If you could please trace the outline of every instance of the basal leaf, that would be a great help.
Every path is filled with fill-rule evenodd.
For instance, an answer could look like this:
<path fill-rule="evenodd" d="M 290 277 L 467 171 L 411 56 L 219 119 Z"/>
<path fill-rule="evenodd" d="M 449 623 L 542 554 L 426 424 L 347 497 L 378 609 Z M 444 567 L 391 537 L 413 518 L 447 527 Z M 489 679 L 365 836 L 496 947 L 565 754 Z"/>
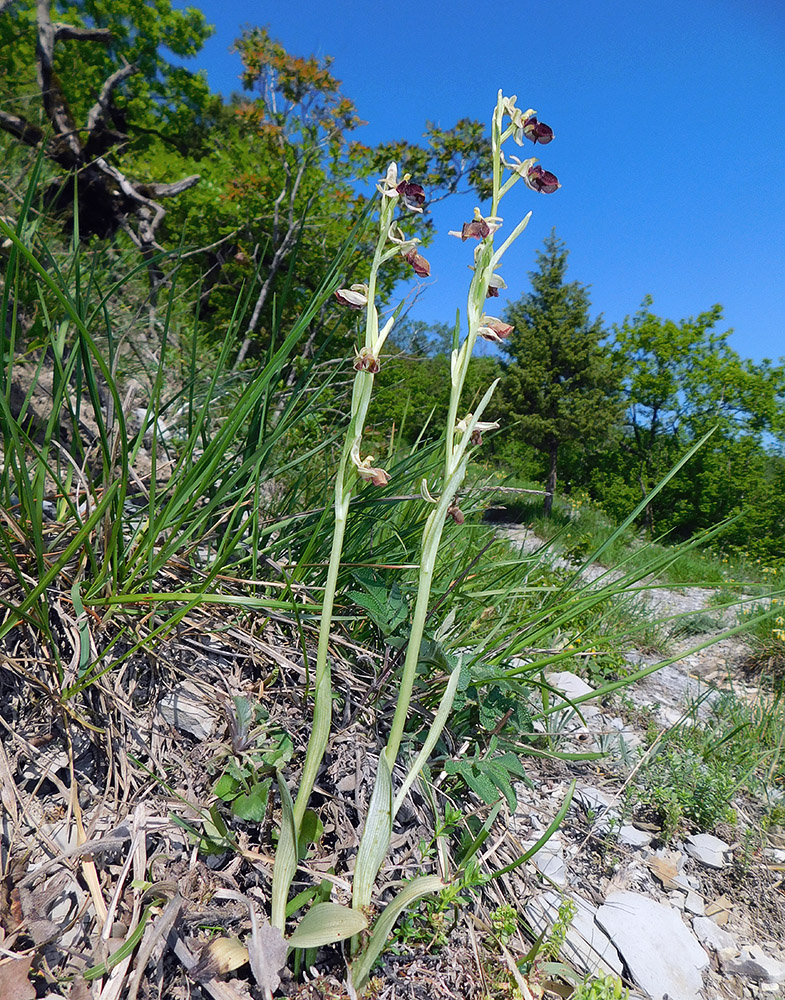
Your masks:
<path fill-rule="evenodd" d="M 289 947 L 302 949 L 315 948 L 339 942 L 360 933 L 367 928 L 367 919 L 361 911 L 333 902 L 323 902 L 315 905 L 307 912 L 287 941 Z"/>

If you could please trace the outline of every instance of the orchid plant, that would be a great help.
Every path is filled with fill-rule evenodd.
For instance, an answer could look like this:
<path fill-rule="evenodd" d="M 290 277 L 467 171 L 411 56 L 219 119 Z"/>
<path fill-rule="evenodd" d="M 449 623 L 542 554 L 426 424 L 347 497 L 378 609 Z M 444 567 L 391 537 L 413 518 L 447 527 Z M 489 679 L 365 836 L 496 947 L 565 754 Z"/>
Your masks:
<path fill-rule="evenodd" d="M 450 236 L 476 241 L 467 308 L 467 332 L 461 344 L 458 335 L 451 357 L 451 389 L 443 468 L 438 496 L 424 479 L 419 492 L 432 508 L 423 531 L 417 590 L 407 650 L 397 693 L 396 708 L 386 746 L 380 760 L 354 872 L 351 910 L 328 903 L 317 904 L 304 919 L 317 928 L 316 909 L 323 908 L 325 928 L 305 937 L 297 929 L 289 939 L 290 947 L 307 947 L 301 941 L 325 943 L 351 937 L 348 986 L 354 997 L 362 988 L 401 911 L 426 894 L 446 887 L 439 876 L 425 876 L 408 883 L 380 914 L 370 932 L 361 939 L 376 878 L 388 852 L 395 815 L 427 761 L 450 714 L 461 666 L 454 668 L 424 743 L 395 794 L 392 779 L 408 717 L 438 552 L 446 520 L 464 523 L 458 499 L 470 458 L 482 442 L 482 434 L 499 426 L 482 418 L 498 383 L 492 383 L 474 410 L 459 418 L 459 407 L 474 346 L 480 337 L 500 344 L 514 328 L 486 312 L 486 302 L 506 286 L 498 271 L 504 255 L 528 224 L 529 212 L 497 249 L 494 236 L 504 223 L 498 213 L 501 200 L 520 179 L 532 190 L 550 194 L 560 186 L 556 177 L 532 159 L 505 158 L 501 148 L 508 141 L 547 144 L 554 138 L 551 128 L 537 119 L 535 110 L 518 110 L 515 97 L 504 97 L 500 90 L 493 116 L 491 139 L 493 182 L 490 213 L 484 217 L 477 208 L 473 218 Z M 335 526 L 325 588 L 315 670 L 313 726 L 296 800 L 292 802 L 284 779 L 278 776 L 282 803 L 282 825 L 273 878 L 271 924 L 284 933 L 287 901 L 297 862 L 297 850 L 303 820 L 330 733 L 332 692 L 328 648 L 340 561 L 351 500 L 364 482 L 380 488 L 390 480 L 386 471 L 376 466 L 372 456 L 361 457 L 364 426 L 383 347 L 400 309 L 380 328 L 375 298 L 379 269 L 389 260 L 402 256 L 420 278 L 430 275 L 430 265 L 417 249 L 419 240 L 405 236 L 395 215 L 398 208 L 421 213 L 425 202 L 424 189 L 391 164 L 377 188 L 381 196 L 378 236 L 367 282 L 337 290 L 335 298 L 347 308 L 365 311 L 365 335 L 355 354 L 350 420 L 337 473 L 334 497 Z"/>

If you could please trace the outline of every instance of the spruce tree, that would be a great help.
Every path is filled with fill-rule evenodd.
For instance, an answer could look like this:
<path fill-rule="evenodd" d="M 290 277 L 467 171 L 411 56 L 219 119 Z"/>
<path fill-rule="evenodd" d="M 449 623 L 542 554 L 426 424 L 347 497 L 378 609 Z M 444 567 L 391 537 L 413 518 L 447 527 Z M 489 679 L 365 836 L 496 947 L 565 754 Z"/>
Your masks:
<path fill-rule="evenodd" d="M 507 308 L 504 319 L 516 328 L 503 347 L 509 357 L 504 376 L 504 395 L 510 421 L 516 420 L 518 431 L 527 442 L 547 455 L 548 473 L 544 512 L 550 517 L 557 478 L 559 449 L 565 442 L 577 440 L 588 449 L 607 440 L 609 430 L 619 424 L 618 387 L 608 353 L 601 344 L 605 332 L 600 318 L 591 321 L 589 314 L 591 304 L 586 287 L 577 282 L 565 282 L 568 252 L 553 230 L 537 256 L 538 270 L 529 273 L 532 290 Z"/>

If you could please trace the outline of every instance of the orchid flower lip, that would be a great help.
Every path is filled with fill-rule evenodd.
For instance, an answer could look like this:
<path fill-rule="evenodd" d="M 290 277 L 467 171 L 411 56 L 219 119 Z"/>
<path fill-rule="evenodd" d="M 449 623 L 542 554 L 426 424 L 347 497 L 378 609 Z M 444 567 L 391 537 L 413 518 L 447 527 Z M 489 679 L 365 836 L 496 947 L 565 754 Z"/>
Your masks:
<path fill-rule="evenodd" d="M 371 482 L 376 486 L 384 486 L 388 484 L 390 478 L 388 473 L 384 470 L 373 466 L 374 456 L 368 456 L 362 460 L 359 457 L 359 452 L 353 449 L 351 457 L 358 475 L 361 479 Z"/>
<path fill-rule="evenodd" d="M 503 223 L 503 218 L 496 216 L 483 217 L 480 213 L 478 209 L 475 209 L 475 218 L 470 222 L 464 223 L 461 231 L 449 231 L 448 235 L 454 236 L 461 239 L 463 243 L 470 238 L 474 238 L 479 240 L 483 240 L 494 233 Z"/>
<path fill-rule="evenodd" d="M 478 331 L 478 335 L 487 340 L 497 343 L 501 343 L 513 333 L 514 327 L 495 317 L 483 315 Z"/>
<path fill-rule="evenodd" d="M 426 258 L 419 254 L 414 247 L 407 252 L 403 254 L 404 259 L 409 263 L 418 277 L 430 277 L 430 264 Z"/>
<path fill-rule="evenodd" d="M 378 373 L 380 369 L 380 364 L 379 359 L 372 350 L 363 346 L 360 350 L 355 352 L 355 358 L 353 366 L 356 371 L 363 371 L 373 375 Z"/>
<path fill-rule="evenodd" d="M 529 188 L 537 192 L 544 193 L 552 193 L 562 186 L 556 176 L 551 172 L 538 165 L 530 168 L 524 176 L 524 181 Z"/>
<path fill-rule="evenodd" d="M 404 180 L 396 186 L 396 191 L 403 201 L 405 206 L 411 211 L 415 212 L 422 213 L 426 198 L 424 190 L 422 186 L 416 183 L 410 182 L 408 174 L 404 176 Z"/>

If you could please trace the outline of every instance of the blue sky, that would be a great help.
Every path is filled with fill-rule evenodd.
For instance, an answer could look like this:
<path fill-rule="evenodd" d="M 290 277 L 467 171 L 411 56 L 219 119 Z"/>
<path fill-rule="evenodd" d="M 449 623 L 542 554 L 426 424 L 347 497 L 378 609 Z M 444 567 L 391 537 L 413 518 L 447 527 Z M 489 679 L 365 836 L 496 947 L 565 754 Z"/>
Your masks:
<path fill-rule="evenodd" d="M 463 116 L 488 122 L 498 89 L 517 94 L 519 107 L 534 107 L 557 134 L 553 143 L 537 149 L 542 165 L 556 173 L 564 187 L 552 195 L 537 195 L 519 184 L 501 205 L 506 229 L 532 208 L 533 221 L 505 260 L 503 273 L 511 300 L 526 291 L 536 252 L 553 226 L 571 251 L 568 278 L 590 285 L 593 308 L 609 325 L 636 311 L 645 294 L 653 295 L 655 313 L 673 319 L 694 315 L 719 302 L 726 308 L 723 329 L 734 328 L 731 343 L 741 355 L 756 358 L 785 355 L 785 4 L 780 0 L 663 0 L 551 0 L 547 3 L 503 2 L 483 5 L 465 0 L 424 5 L 338 0 L 334 3 L 191 0 L 217 29 L 191 67 L 205 67 L 211 87 L 227 94 L 238 88 L 239 59 L 228 50 L 244 25 L 265 25 L 295 55 L 334 56 L 333 71 L 368 124 L 356 136 L 365 143 L 401 139 L 418 142 L 428 119 L 448 128 Z M 474 197 L 466 194 L 434 207 L 438 235 L 427 253 L 432 266 L 432 283 L 418 298 L 411 317 L 451 323 L 457 307 L 465 308 L 468 251 L 446 233 L 471 217 Z"/>

